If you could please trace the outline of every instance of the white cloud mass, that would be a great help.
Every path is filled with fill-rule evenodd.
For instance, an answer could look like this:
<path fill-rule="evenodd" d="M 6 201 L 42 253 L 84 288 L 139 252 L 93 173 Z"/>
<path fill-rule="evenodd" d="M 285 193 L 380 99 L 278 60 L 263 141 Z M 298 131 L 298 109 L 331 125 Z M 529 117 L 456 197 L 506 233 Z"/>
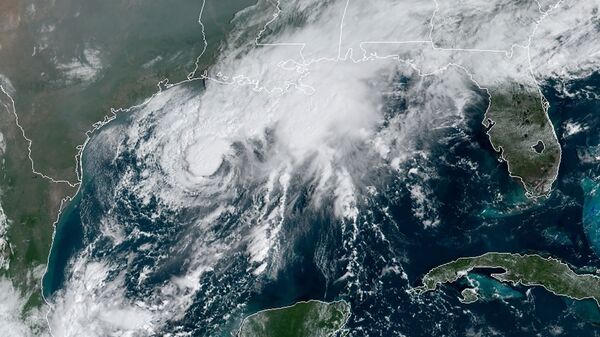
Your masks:
<path fill-rule="evenodd" d="M 179 209 L 191 204 L 212 210 L 193 226 L 203 238 L 188 238 L 180 244 L 193 252 L 185 263 L 185 275 L 168 280 L 145 298 L 130 299 L 123 291 L 123 276 L 113 277 L 122 266 L 92 259 L 84 249 L 71 265 L 66 286 L 55 298 L 50 320 L 54 336 L 132 336 L 154 332 L 167 321 L 183 314 L 198 286 L 200 276 L 211 269 L 235 247 L 245 247 L 254 276 L 267 275 L 277 267 L 277 254 L 281 253 L 280 227 L 286 213 L 286 198 L 290 199 L 290 177 L 301 172 L 318 186 L 315 193 L 331 196 L 336 216 L 348 224 L 345 230 L 352 231 L 359 211 L 355 208 L 361 185 L 357 171 L 368 170 L 370 157 L 399 169 L 399 164 L 417 156 L 430 160 L 415 140 L 434 129 L 450 127 L 464 122 L 464 108 L 474 96 L 473 87 L 517 82 L 533 85 L 551 76 L 578 76 L 597 64 L 600 53 L 593 54 L 598 35 L 597 20 L 598 3 L 591 1 L 481 1 L 348 0 L 323 1 L 319 0 L 281 1 L 277 7 L 270 1 L 263 0 L 236 15 L 234 30 L 215 65 L 206 74 L 204 91 L 194 89 L 199 80 L 176 85 L 158 94 L 142 107 L 134 110 L 129 125 L 108 125 L 88 151 L 117 151 L 115 158 L 130 150 L 142 171 L 139 180 L 132 169 L 116 179 L 117 191 L 130 190 L 149 203 L 155 198 L 163 208 Z M 260 185 L 256 208 L 244 213 L 239 225 L 230 236 L 213 237 L 214 219 L 230 211 L 239 186 Z M 410 186 L 415 212 L 425 226 L 436 226 L 440 221 L 424 199 L 430 197 L 426 180 L 418 180 Z M 123 238 L 123 225 L 107 215 L 102 235 L 118 244 Z M 386 99 L 403 98 L 407 103 L 406 113 L 388 118 L 384 114 Z M 91 68 L 65 67 L 76 78 L 95 76 L 96 64 L 88 59 Z M 240 155 L 258 148 L 264 150 L 259 161 Z M 402 89 L 393 86 L 400 76 L 410 80 Z M 146 270 L 137 281 L 142 282 L 151 270 Z M 146 235 L 141 230 L 129 236 Z"/>

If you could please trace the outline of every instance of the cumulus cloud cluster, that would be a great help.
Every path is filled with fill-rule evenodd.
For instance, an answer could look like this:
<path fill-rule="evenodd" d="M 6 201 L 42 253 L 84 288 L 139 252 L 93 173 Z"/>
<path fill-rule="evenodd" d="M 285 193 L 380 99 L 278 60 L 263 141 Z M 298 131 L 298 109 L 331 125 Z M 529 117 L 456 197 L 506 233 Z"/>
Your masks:
<path fill-rule="evenodd" d="M 510 82 L 535 84 L 533 75 L 546 76 L 565 69 L 561 66 L 550 67 L 548 59 L 563 52 L 573 44 L 588 49 L 594 46 L 582 37 L 594 33 L 593 21 L 585 21 L 577 34 L 569 34 L 570 44 L 564 45 L 557 36 L 573 32 L 575 25 L 544 25 L 548 15 L 559 16 L 566 22 L 579 15 L 560 16 L 562 9 L 574 14 L 578 11 L 593 11 L 594 4 L 531 1 L 517 4 L 510 1 L 486 2 L 470 1 L 451 6 L 445 1 L 422 2 L 381 0 L 365 2 L 340 0 L 325 2 L 312 1 L 271 3 L 262 1 L 238 14 L 234 23 L 238 28 L 217 63 L 206 75 L 206 90 L 201 93 L 190 93 L 187 89 L 173 88 L 158 95 L 139 113 L 139 125 L 128 131 L 142 135 L 148 127 L 141 120 L 151 115 L 155 135 L 140 146 L 140 158 L 151 152 L 165 172 L 180 185 L 201 183 L 219 168 L 233 143 L 264 138 L 266 130 L 273 130 L 281 151 L 277 155 L 287 155 L 286 160 L 297 163 L 317 151 L 325 166 L 348 141 L 364 141 L 372 137 L 381 120 L 381 100 L 377 92 L 390 73 L 404 72 L 412 76 L 436 75 L 453 66 L 484 87 Z M 595 60 L 591 52 L 571 61 L 581 69 Z M 529 48 L 530 40 L 544 47 L 531 57 Z M 472 85 L 464 80 L 460 85 L 464 87 Z"/>
<path fill-rule="evenodd" d="M 595 42 L 600 31 L 600 4 L 595 1 L 576 1 L 571 0 L 560 2 L 538 26 L 531 39 L 531 58 L 535 75 L 541 79 L 549 77 L 565 80 L 570 80 L 578 77 L 587 76 L 591 72 L 597 70 L 600 63 L 600 46 Z"/>
<path fill-rule="evenodd" d="M 8 280 L 4 278 L 0 278 L 0 323 L 2 326 L 3 333 L 8 333 L 8 337 L 16 337 L 31 336 L 32 334 L 29 328 L 21 319 L 20 315 L 25 303 L 26 299 L 22 297 L 18 290 L 14 288 L 13 284 Z"/>
<path fill-rule="evenodd" d="M 41 309 L 31 309 L 25 310 L 27 300 L 27 296 L 14 286 L 10 280 L 4 277 L 0 277 L 0 325 L 3 336 L 12 337 L 31 337 L 35 336 L 44 337 L 49 337 L 45 324 L 42 310 L 46 310 L 45 306 Z"/>
<path fill-rule="evenodd" d="M 472 1 L 451 6 L 444 2 L 421 2 L 416 7 L 413 2 L 380 0 L 367 2 L 350 1 L 282 3 L 276 8 L 270 8 L 274 13 L 273 19 L 269 14 L 269 2 L 262 2 L 238 15 L 238 26 L 254 21 L 259 38 L 242 41 L 223 51 L 221 59 L 207 75 L 207 90 L 199 97 L 177 103 L 177 90 L 159 95 L 146 110 L 147 114 L 157 108 L 173 110 L 160 118 L 158 132 L 181 135 L 181 137 L 160 137 L 162 145 L 150 144 L 164 151 L 163 166 L 175 176 L 204 177 L 214 173 L 233 142 L 263 137 L 265 129 L 273 128 L 279 142 L 296 162 L 316 151 L 325 157 L 337 152 L 346 139 L 365 139 L 371 136 L 381 117 L 374 81 L 385 80 L 386 74 L 399 71 L 400 65 L 407 65 L 418 71 L 420 75 L 440 73 L 449 67 L 459 67 L 481 86 L 494 86 L 512 82 L 536 85 L 532 70 L 545 71 L 548 76 L 562 68 L 537 67 L 547 53 L 560 53 L 561 48 L 569 48 L 557 42 L 547 44 L 549 51 L 530 59 L 529 43 L 536 30 L 541 39 L 550 39 L 556 32 L 541 33 L 542 18 L 561 9 L 532 1 L 516 4 L 510 1 L 492 3 Z M 305 23 L 295 26 L 276 25 L 295 20 Z M 589 60 L 576 60 L 580 67 Z M 172 160 L 177 153 L 183 160 Z"/>
<path fill-rule="evenodd" d="M 92 81 L 98 77 L 103 67 L 100 55 L 100 51 L 92 48 L 86 48 L 79 58 L 74 58 L 68 62 L 60 63 L 55 58 L 56 68 L 63 73 L 67 84 L 78 83 L 86 84 Z"/>
<path fill-rule="evenodd" d="M 116 151 L 115 158 L 131 153 L 136 163 L 116 180 L 117 190 L 129 190 L 142 197 L 147 205 L 155 200 L 168 209 L 180 209 L 192 206 L 206 210 L 193 229 L 202 233 L 202 240 L 189 237 L 182 245 L 194 254 L 185 263 L 185 273 L 157 287 L 147 299 L 129 299 L 123 290 L 124 279 L 113 274 L 123 267 L 108 260 L 92 261 L 88 251 L 81 252 L 71 265 L 65 289 L 57 295 L 50 325 L 56 336 L 73 336 L 85 330 L 87 335 L 130 334 L 155 331 L 166 321 L 183 313 L 191 302 L 187 300 L 197 291 L 201 275 L 215 266 L 234 247 L 245 248 L 253 276 L 271 272 L 281 248 L 280 231 L 286 215 L 292 177 L 302 175 L 316 186 L 314 194 L 330 195 L 336 217 L 351 225 L 357 218 L 362 173 L 375 163 L 389 166 L 402 174 L 402 163 L 416 156 L 430 160 L 422 144 L 431 130 L 453 127 L 463 122 L 463 111 L 473 98 L 473 88 L 518 83 L 536 86 L 538 80 L 567 71 L 573 75 L 597 62 L 588 34 L 598 33 L 591 21 L 573 19 L 583 12 L 595 12 L 589 2 L 515 1 L 469 1 L 453 4 L 447 1 L 348 0 L 260 2 L 236 15 L 233 24 L 235 28 L 215 65 L 199 78 L 165 89 L 133 112 L 128 125 L 109 126 L 88 151 Z M 437 216 L 424 202 L 428 190 L 418 171 L 406 171 L 415 178 L 409 185 L 416 215 L 426 227 L 440 224 Z M 124 240 L 123 225 L 107 214 L 101 235 L 117 245 Z M 232 204 L 249 187 L 260 186 L 252 210 L 238 214 Z M 235 214 L 242 219 L 230 235 L 216 235 L 215 220 L 225 214 Z M 563 57 L 568 50 L 586 51 L 576 58 Z M 388 109 L 397 101 L 403 101 L 402 113 Z M 138 274 L 138 282 L 144 282 L 147 270 Z M 396 86 L 398 78 L 406 78 L 406 85 Z M 549 15 L 558 25 L 547 24 Z M 197 90 L 200 82 L 205 82 L 204 90 Z M 139 231 L 129 235 L 145 235 Z"/>

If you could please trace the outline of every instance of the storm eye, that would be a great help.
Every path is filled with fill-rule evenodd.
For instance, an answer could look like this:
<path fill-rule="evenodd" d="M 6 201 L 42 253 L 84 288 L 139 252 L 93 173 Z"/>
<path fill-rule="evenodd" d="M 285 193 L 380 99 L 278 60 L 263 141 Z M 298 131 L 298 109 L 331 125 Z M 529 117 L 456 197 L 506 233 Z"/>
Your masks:
<path fill-rule="evenodd" d="M 223 161 L 223 157 L 230 145 L 227 141 L 214 137 L 205 137 L 198 140 L 186 149 L 185 150 L 185 160 L 189 173 L 195 176 L 206 177 L 214 174 L 221 165 Z"/>

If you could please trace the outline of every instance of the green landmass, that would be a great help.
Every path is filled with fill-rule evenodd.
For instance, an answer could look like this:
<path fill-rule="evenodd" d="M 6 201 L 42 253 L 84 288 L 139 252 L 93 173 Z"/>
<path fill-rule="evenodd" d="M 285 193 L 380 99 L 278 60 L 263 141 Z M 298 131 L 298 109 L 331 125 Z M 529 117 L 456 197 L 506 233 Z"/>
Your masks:
<path fill-rule="evenodd" d="M 265 310 L 249 316 L 243 321 L 239 332 L 238 337 L 324 337 L 331 336 L 340 330 L 345 324 L 350 314 L 350 305 L 344 301 L 339 301 L 328 303 L 317 301 L 310 301 L 306 302 L 300 302 L 288 307 Z"/>
<path fill-rule="evenodd" d="M 495 150 L 501 152 L 503 159 L 507 162 L 509 171 L 512 176 L 520 178 L 528 196 L 535 197 L 547 195 L 550 191 L 558 172 L 561 156 L 561 149 L 553 128 L 552 124 L 547 115 L 547 105 L 537 88 L 518 84 L 503 87 L 490 88 L 490 105 L 485 115 L 484 123 L 491 143 Z"/>
<path fill-rule="evenodd" d="M 528 286 L 540 286 L 557 295 L 564 296 L 577 300 L 594 299 L 600 307 L 600 277 L 593 274 L 577 274 L 566 264 L 554 258 L 548 258 L 537 255 L 525 255 L 505 253 L 496 253 L 492 252 L 476 257 L 464 257 L 432 269 L 424 276 L 422 281 L 423 285 L 413 289 L 418 294 L 435 290 L 439 284 L 454 282 L 466 275 L 475 268 L 502 268 L 504 272 L 491 274 L 491 276 L 499 281 Z M 468 294 L 466 300 L 471 300 L 473 294 Z"/>
<path fill-rule="evenodd" d="M 465 304 L 468 304 L 473 303 L 480 299 L 476 289 L 472 288 L 466 288 L 461 291 L 461 296 L 460 301 Z"/>
<path fill-rule="evenodd" d="M 6 257 L 9 261 L 9 269 L 0 271 L 0 276 L 8 276 L 28 298 L 27 308 L 34 307 L 42 303 L 41 291 L 39 279 L 46 263 L 49 249 L 52 241 L 53 229 L 52 225 L 58 216 L 62 198 L 75 192 L 75 188 L 63 183 L 53 183 L 47 179 L 33 173 L 28 155 L 27 143 L 15 125 L 14 116 L 8 98 L 0 92 L 0 131 L 3 135 L 7 144 L 6 151 L 1 158 L 0 179 L 1 204 L 8 220 L 7 236 L 10 248 Z"/>
<path fill-rule="evenodd" d="M 198 23 L 202 0 L 158 0 L 150 2 L 75 0 L 61 0 L 46 2 L 31 0 L 3 0 L 0 4 L 0 82 L 10 97 L 0 91 L 0 130 L 6 144 L 6 151 L 0 155 L 0 202 L 8 220 L 6 237 L 11 249 L 4 252 L 9 261 L 9 268 L 0 270 L 0 277 L 8 277 L 29 300 L 27 309 L 41 304 L 40 279 L 46 265 L 54 231 L 53 224 L 58 217 L 62 200 L 74 194 L 78 181 L 76 156 L 93 124 L 111 113 L 111 108 L 126 107 L 140 103 L 158 90 L 157 83 L 168 77 L 171 83 L 184 80 L 196 66 L 197 57 L 204 51 L 203 57 L 198 62 L 198 74 L 215 62 L 222 39 L 231 29 L 230 21 L 236 12 L 253 4 L 252 0 L 231 2 L 207 1 L 202 16 L 204 27 Z M 32 172 L 29 150 L 37 171 L 56 180 L 64 180 L 70 183 L 56 183 Z M 27 138 L 32 140 L 31 147 L 16 122 L 15 111 Z M 70 69 L 83 76 L 73 78 L 69 73 Z M 204 31 L 208 45 L 205 50 Z M 86 78 L 90 68 L 94 73 Z M 11 99 L 16 103 L 14 112 Z"/>

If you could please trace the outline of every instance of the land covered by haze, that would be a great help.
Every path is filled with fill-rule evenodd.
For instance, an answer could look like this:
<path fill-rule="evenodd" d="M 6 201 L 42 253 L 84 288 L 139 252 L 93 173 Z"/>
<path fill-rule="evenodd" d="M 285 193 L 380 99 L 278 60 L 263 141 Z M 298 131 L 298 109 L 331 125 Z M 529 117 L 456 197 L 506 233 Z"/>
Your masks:
<path fill-rule="evenodd" d="M 204 7 L 203 16 L 206 28 L 198 23 L 203 3 L 197 1 L 117 2 L 76 1 L 64 0 L 45 2 L 22 0 L 8 0 L 0 2 L 0 86 L 0 132 L 2 139 L 0 150 L 0 204 L 6 224 L 0 226 L 0 255 L 6 262 L 0 273 L 7 275 L 28 299 L 27 308 L 41 305 L 40 282 L 48 257 L 56 220 L 61 209 L 77 190 L 81 176 L 77 158 L 90 132 L 102 121 L 113 115 L 113 109 L 125 108 L 140 103 L 159 90 L 157 84 L 167 78 L 171 84 L 184 80 L 197 69 L 199 75 L 213 62 L 220 42 L 229 29 L 228 23 L 233 14 L 251 3 L 247 1 L 219 4 L 211 2 Z"/>

